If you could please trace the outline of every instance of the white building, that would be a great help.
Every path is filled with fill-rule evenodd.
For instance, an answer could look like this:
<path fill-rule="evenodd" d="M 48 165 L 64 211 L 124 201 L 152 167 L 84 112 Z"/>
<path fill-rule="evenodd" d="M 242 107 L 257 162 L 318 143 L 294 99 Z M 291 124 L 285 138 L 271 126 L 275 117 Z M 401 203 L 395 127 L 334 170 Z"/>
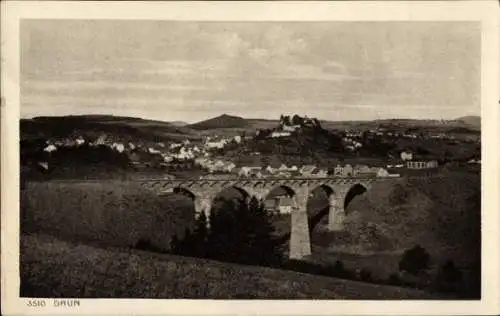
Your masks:
<path fill-rule="evenodd" d="M 85 141 L 82 137 L 78 137 L 76 140 L 76 144 L 79 146 L 84 144 L 85 142 Z"/>
<path fill-rule="evenodd" d="M 404 161 L 412 160 L 413 159 L 413 155 L 412 152 L 406 151 L 402 151 L 400 155 L 401 159 Z"/>
<path fill-rule="evenodd" d="M 289 125 L 283 125 L 282 130 L 288 132 L 294 132 L 295 130 L 300 128 L 302 126 L 298 125 L 287 126 Z"/>
<path fill-rule="evenodd" d="M 119 143 L 113 143 L 111 147 L 115 150 L 121 153 L 125 150 L 125 146 L 123 144 Z"/>
<path fill-rule="evenodd" d="M 274 131 L 276 132 L 272 132 L 270 136 L 271 138 L 275 138 L 286 137 L 291 136 L 291 133 L 287 131 Z"/>
<path fill-rule="evenodd" d="M 48 145 L 48 146 L 44 148 L 45 153 L 46 152 L 50 152 L 49 153 L 57 150 L 57 147 L 55 145 L 51 144 Z"/>

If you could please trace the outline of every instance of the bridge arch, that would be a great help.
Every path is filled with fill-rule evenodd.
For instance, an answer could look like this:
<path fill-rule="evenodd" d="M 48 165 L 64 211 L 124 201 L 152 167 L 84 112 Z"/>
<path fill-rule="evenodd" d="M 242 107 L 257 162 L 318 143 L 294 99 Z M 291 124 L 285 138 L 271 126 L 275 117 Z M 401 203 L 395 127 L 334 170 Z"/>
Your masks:
<path fill-rule="evenodd" d="M 309 229 L 309 233 L 312 234 L 314 230 L 323 219 L 328 217 L 330 211 L 330 207 L 335 201 L 336 197 L 336 193 L 333 187 L 325 183 L 315 186 L 310 188 L 308 197 L 307 202 L 307 208 Z"/>
<path fill-rule="evenodd" d="M 228 203 L 235 203 L 233 204 L 239 203 L 246 202 L 251 195 L 249 191 L 242 187 L 237 185 L 227 185 L 220 187 L 214 195 L 210 197 L 210 210 L 213 212 L 217 212 L 221 208 L 226 207 Z"/>
<path fill-rule="evenodd" d="M 194 201 L 196 200 L 196 195 L 194 192 L 187 188 L 183 187 L 176 187 L 171 191 L 175 194 L 177 194 L 182 195 L 188 197 Z"/>
<path fill-rule="evenodd" d="M 277 184 L 269 189 L 263 196 L 263 201 L 267 210 L 277 213 L 291 213 L 292 209 L 296 207 L 297 205 L 296 197 L 297 195 L 296 191 L 290 186 L 283 184 Z"/>
<path fill-rule="evenodd" d="M 356 183 L 350 187 L 345 195 L 343 203 L 344 212 L 346 212 L 348 207 L 352 201 L 356 196 L 361 195 L 368 191 L 368 187 L 366 184 L 360 183 Z"/>

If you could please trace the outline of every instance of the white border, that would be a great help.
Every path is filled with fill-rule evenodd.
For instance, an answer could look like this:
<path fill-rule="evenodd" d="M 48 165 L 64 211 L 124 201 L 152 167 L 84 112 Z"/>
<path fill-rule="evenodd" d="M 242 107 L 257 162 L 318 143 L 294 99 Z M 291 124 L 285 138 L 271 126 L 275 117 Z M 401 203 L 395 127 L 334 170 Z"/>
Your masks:
<path fill-rule="evenodd" d="M 498 22 L 499 2 L 493 1 L 433 2 L 374 2 L 237 2 L 65 2 L 7 1 L 1 3 L 2 41 L 2 94 L 6 101 L 1 110 L 2 153 L 1 157 L 2 185 L 1 195 L 2 215 L 2 313 L 13 314 L 67 314 L 71 313 L 116 315 L 127 314 L 187 314 L 192 315 L 205 314 L 224 315 L 245 314 L 322 315 L 328 314 L 359 315 L 375 314 L 398 315 L 444 314 L 449 315 L 491 315 L 500 313 L 499 251 L 498 216 L 499 171 L 498 166 L 499 106 L 499 41 Z M 82 299 L 80 308 L 75 309 L 47 308 L 34 310 L 27 307 L 24 299 L 19 299 L 19 239 L 19 189 L 19 141 L 19 22 L 20 18 L 66 19 L 112 19 L 238 21 L 464 21 L 482 21 L 482 173 L 483 195 L 482 222 L 483 242 L 482 247 L 483 297 L 481 301 L 271 301 L 150 300 Z"/>

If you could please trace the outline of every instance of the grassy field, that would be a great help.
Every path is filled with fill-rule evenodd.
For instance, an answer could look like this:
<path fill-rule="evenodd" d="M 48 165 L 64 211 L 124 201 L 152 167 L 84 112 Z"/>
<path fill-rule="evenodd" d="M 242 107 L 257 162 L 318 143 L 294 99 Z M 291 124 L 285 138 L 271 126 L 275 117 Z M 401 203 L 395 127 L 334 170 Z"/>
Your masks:
<path fill-rule="evenodd" d="M 181 196 L 159 197 L 155 193 L 128 182 L 114 181 L 82 182 L 74 181 L 29 182 L 21 193 L 21 231 L 29 233 L 43 232 L 52 234 L 64 239 L 89 241 L 98 242 L 106 245 L 123 246 L 135 246 L 139 242 L 148 243 L 161 250 L 169 249 L 171 235 L 182 235 L 187 227 L 191 227 L 194 220 L 194 208 L 191 201 Z"/>
<path fill-rule="evenodd" d="M 105 249 L 83 244 L 65 242 L 46 235 L 21 235 L 21 297 L 68 297 L 91 298 L 174 298 L 247 299 L 428 299 L 434 297 L 430 294 L 420 291 L 396 287 L 370 284 L 266 268 L 223 263 L 214 261 L 116 248 Z"/>

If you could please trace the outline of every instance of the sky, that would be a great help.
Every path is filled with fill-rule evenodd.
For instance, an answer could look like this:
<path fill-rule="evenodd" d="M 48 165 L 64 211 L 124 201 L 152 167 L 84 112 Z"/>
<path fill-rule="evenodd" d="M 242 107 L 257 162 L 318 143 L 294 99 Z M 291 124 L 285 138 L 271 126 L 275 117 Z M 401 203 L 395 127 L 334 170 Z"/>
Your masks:
<path fill-rule="evenodd" d="M 471 22 L 211 22 L 112 20 L 22 20 L 21 25 L 21 117 L 90 114 L 108 114 L 168 121 L 196 122 L 223 114 L 235 115 L 250 118 L 277 119 L 282 114 L 297 114 L 327 120 L 368 120 L 386 118 L 451 119 L 467 115 L 480 115 L 481 48 L 479 24 Z"/>

